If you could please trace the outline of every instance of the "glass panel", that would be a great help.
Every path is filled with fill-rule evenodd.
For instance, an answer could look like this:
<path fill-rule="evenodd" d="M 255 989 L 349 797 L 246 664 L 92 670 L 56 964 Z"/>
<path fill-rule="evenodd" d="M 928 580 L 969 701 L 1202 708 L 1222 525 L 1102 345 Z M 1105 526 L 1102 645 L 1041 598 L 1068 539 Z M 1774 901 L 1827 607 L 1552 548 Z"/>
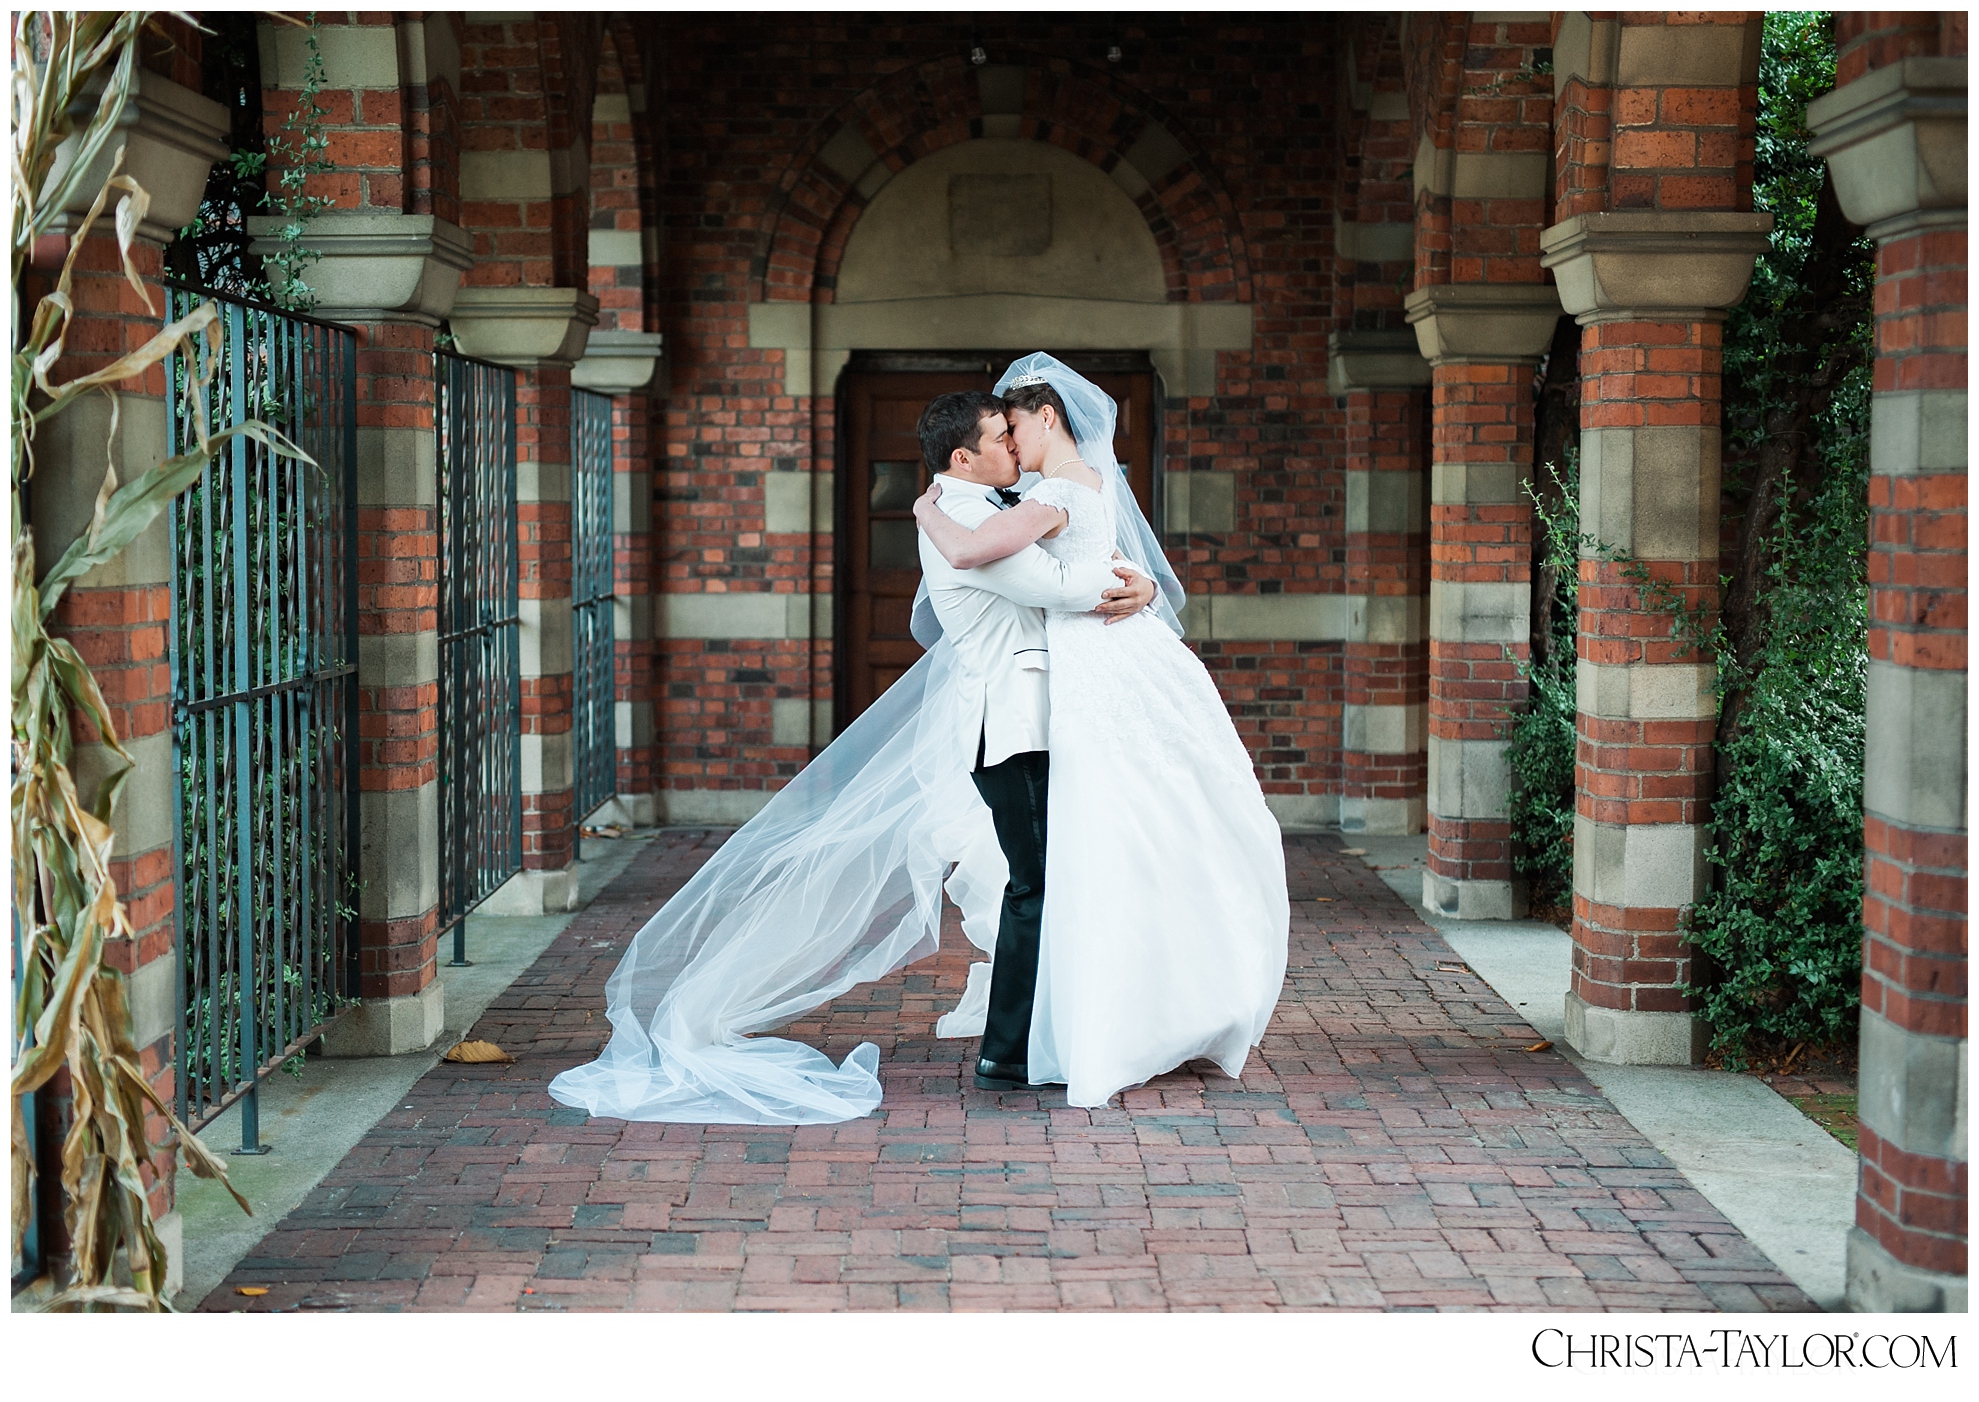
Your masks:
<path fill-rule="evenodd" d="M 912 521 L 879 520 L 871 522 L 869 555 L 870 567 L 874 569 L 920 569 L 916 526 Z"/>
<path fill-rule="evenodd" d="M 914 501 L 924 487 L 922 464 L 917 461 L 874 461 L 872 465 L 872 485 L 869 501 L 870 510 L 875 512 L 896 511 L 911 511 Z"/>

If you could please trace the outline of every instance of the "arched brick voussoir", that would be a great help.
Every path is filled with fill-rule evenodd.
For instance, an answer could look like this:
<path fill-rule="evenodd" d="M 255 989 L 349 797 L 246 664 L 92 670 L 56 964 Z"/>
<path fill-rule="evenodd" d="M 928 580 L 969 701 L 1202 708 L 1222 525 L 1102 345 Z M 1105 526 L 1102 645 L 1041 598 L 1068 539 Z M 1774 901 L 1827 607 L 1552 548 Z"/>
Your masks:
<path fill-rule="evenodd" d="M 1251 301 L 1253 280 L 1236 207 L 1200 144 L 1171 116 L 1110 74 L 1059 58 L 1019 54 L 1027 73 L 1019 138 L 1048 142 L 1087 160 L 1112 176 L 1124 161 L 1133 169 L 1122 186 L 1144 185 L 1135 198 L 1160 251 L 1171 301 Z M 973 68 L 958 57 L 945 57 L 895 75 L 849 101 L 794 152 L 766 218 L 751 273 L 753 300 L 831 301 L 844 244 L 870 199 L 859 188 L 882 165 L 890 177 L 932 153 L 983 135 L 981 99 Z"/>

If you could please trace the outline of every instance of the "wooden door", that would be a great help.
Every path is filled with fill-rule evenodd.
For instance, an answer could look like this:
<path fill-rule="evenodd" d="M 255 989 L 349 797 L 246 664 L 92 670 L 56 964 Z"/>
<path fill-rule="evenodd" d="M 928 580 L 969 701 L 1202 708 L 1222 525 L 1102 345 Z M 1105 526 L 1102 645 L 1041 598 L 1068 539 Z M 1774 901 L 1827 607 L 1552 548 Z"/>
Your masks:
<path fill-rule="evenodd" d="M 992 390 L 993 373 L 949 371 L 851 372 L 843 382 L 845 444 L 843 510 L 839 532 L 839 586 L 844 592 L 844 634 L 839 666 L 840 729 L 860 714 L 917 661 L 923 651 L 910 637 L 911 610 L 920 579 L 917 535 L 911 505 L 929 482 L 915 431 L 922 410 L 936 395 L 961 390 Z M 1152 521 L 1153 452 L 1152 375 L 1132 373 L 1090 373 L 1088 377 L 1120 403 L 1114 449 L 1127 466 L 1130 486 Z"/>

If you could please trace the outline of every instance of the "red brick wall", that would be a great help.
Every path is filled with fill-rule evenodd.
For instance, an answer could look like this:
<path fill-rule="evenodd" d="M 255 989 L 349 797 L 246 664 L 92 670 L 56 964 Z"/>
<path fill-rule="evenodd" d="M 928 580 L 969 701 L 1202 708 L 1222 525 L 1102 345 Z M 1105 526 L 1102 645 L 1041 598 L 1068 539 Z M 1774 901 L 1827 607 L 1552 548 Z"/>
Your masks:
<path fill-rule="evenodd" d="M 1225 536 L 1199 535 L 1170 555 L 1191 592 L 1339 592 L 1345 585 L 1341 411 L 1323 385 L 1325 335 L 1333 328 L 1331 226 L 1341 160 L 1333 113 L 1335 21 L 1314 16 L 1235 17 L 1206 32 L 1202 17 L 1146 17 L 1124 23 L 1025 17 L 1020 24 L 978 19 L 978 37 L 993 61 L 1030 68 L 1022 131 L 1110 167 L 1155 118 L 1187 148 L 1190 159 L 1141 198 L 1176 300 L 1247 300 L 1255 309 L 1255 349 L 1219 353 L 1216 392 L 1169 405 L 1164 424 L 1166 468 L 1237 472 L 1237 529 Z M 669 258 L 660 294 L 671 369 L 658 552 L 663 591 L 830 590 L 830 540 L 762 537 L 762 473 L 777 463 L 806 471 L 833 467 L 836 430 L 830 404 L 783 394 L 782 353 L 748 348 L 747 304 L 754 298 L 830 300 L 837 256 L 863 202 L 814 155 L 849 121 L 893 168 L 981 131 L 977 86 L 959 32 L 945 18 L 898 15 L 848 28 L 838 16 L 726 16 L 653 19 L 655 126 L 666 133 L 661 189 Z M 829 646 L 670 638 L 661 642 L 665 784 L 678 788 L 774 786 L 808 756 L 770 744 L 770 700 L 828 695 Z M 1340 644 L 1206 644 L 1203 649 L 1271 786 L 1293 793 L 1337 792 Z M 1110 43 L 1123 45 L 1122 64 L 1104 62 Z"/>

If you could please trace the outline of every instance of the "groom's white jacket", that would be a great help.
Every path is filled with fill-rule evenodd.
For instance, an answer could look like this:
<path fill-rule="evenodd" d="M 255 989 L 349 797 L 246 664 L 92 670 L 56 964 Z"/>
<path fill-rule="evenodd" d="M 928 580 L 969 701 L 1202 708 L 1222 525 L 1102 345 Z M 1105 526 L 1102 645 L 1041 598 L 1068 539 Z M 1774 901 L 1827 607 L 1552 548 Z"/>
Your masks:
<path fill-rule="evenodd" d="M 1116 563 L 1145 574 L 1130 561 L 1062 563 L 1034 543 L 1006 558 L 968 570 L 954 569 L 921 531 L 918 548 L 930 600 L 945 636 L 953 641 L 966 689 L 963 720 L 972 763 L 978 733 L 984 740 L 983 764 L 994 765 L 1014 754 L 1048 749 L 1048 654 L 1043 610 L 1090 611 L 1099 605 L 1103 591 L 1122 583 L 1112 571 Z M 943 473 L 937 506 L 961 524 L 975 529 L 1000 510 L 992 488 Z"/>

